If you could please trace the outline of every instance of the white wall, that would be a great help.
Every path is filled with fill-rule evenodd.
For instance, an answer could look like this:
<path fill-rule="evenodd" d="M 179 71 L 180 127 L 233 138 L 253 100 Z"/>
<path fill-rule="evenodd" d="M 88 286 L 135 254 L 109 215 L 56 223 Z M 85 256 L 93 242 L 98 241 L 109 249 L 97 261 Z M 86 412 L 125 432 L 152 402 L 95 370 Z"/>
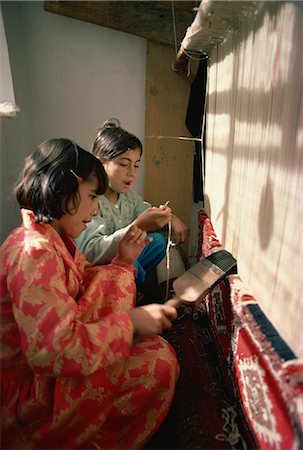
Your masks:
<path fill-rule="evenodd" d="M 1 243 L 15 225 L 19 225 L 19 212 L 15 201 L 10 196 L 11 188 L 17 177 L 25 156 L 38 144 L 46 139 L 54 137 L 66 137 L 74 139 L 85 148 L 90 149 L 96 128 L 110 117 L 116 117 L 121 121 L 121 126 L 134 133 L 144 142 L 146 58 L 146 39 L 48 12 L 43 10 L 43 2 L 20 2 L 2 1 L 1 5 L 12 71 L 16 103 L 22 109 L 16 118 L 0 118 L 1 168 Z M 144 160 L 136 185 L 136 190 L 143 195 Z"/>

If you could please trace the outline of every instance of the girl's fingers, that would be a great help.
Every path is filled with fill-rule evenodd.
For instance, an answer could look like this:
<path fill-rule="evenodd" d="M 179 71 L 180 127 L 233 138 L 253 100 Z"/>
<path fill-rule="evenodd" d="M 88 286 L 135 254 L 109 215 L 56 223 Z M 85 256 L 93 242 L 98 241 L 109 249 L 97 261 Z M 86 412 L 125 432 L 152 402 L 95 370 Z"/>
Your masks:
<path fill-rule="evenodd" d="M 132 225 L 127 232 L 124 237 L 125 239 L 129 241 L 133 239 L 136 234 L 138 227 L 136 225 Z"/>
<path fill-rule="evenodd" d="M 135 227 L 137 228 L 132 234 L 132 235 L 129 240 L 130 243 L 136 243 L 136 244 L 141 246 L 146 244 L 146 239 L 148 239 L 147 243 L 151 241 L 153 239 L 151 238 L 147 238 L 147 233 L 139 228 Z"/>
<path fill-rule="evenodd" d="M 128 231 L 126 235 L 125 236 L 126 240 L 131 244 L 135 244 L 139 246 L 143 247 L 151 242 L 154 239 L 151 237 L 147 237 L 147 233 L 140 228 L 135 225 L 133 225 Z"/>
<path fill-rule="evenodd" d="M 168 305 L 174 307 L 172 308 L 178 309 L 182 304 L 182 302 L 177 298 L 172 298 L 168 300 L 164 303 L 164 305 Z"/>
<path fill-rule="evenodd" d="M 140 236 L 142 232 L 142 230 L 135 225 L 132 225 L 129 229 L 127 233 L 129 240 L 133 240 L 134 241 L 138 239 L 138 236 Z"/>
<path fill-rule="evenodd" d="M 165 209 L 169 204 L 169 201 L 165 201 L 167 202 L 163 205 L 162 204 L 158 207 L 161 209 Z"/>
<path fill-rule="evenodd" d="M 162 319 L 161 323 L 162 329 L 162 331 L 166 329 L 168 329 L 172 327 L 172 322 L 168 318 L 164 316 Z"/>
<path fill-rule="evenodd" d="M 177 317 L 177 311 L 175 307 L 173 305 L 171 301 L 171 303 L 167 303 L 167 302 L 162 305 L 163 307 L 163 312 L 166 317 L 167 318 L 171 321 L 176 319 Z"/>
<path fill-rule="evenodd" d="M 134 242 L 138 243 L 139 244 L 143 244 L 146 238 L 147 234 L 146 232 L 139 229 L 140 230 L 134 238 Z"/>

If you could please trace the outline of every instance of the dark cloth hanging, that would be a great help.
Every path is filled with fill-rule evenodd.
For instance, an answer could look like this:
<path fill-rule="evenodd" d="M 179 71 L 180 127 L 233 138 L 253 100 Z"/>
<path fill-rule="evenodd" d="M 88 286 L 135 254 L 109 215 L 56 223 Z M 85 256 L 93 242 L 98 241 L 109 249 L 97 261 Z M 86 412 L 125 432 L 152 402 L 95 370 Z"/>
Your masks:
<path fill-rule="evenodd" d="M 194 203 L 200 201 L 204 202 L 204 188 L 205 168 L 206 120 L 205 102 L 206 98 L 207 70 L 207 58 L 205 58 L 200 61 L 196 76 L 192 83 L 191 88 L 185 123 L 193 138 L 201 138 L 203 124 L 204 122 L 203 137 L 202 143 L 201 141 L 194 141 L 194 146 L 195 150 L 194 155 L 194 172 L 193 183 Z"/>

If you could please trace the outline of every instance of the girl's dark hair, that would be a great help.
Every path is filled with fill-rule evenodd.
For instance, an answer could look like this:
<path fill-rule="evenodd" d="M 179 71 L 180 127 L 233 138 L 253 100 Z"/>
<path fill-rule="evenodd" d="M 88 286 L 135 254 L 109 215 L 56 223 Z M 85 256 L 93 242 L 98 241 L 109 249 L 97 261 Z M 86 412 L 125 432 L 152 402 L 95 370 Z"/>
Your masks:
<path fill-rule="evenodd" d="M 120 123 L 118 119 L 113 118 L 108 120 L 99 128 L 94 141 L 92 149 L 93 154 L 100 159 L 103 163 L 121 154 L 130 149 L 133 150 L 139 148 L 141 156 L 143 152 L 143 147 L 139 138 L 120 127 Z"/>
<path fill-rule="evenodd" d="M 78 190 L 79 182 L 89 180 L 92 176 L 96 176 L 98 181 L 97 195 L 101 195 L 106 191 L 107 185 L 107 176 L 102 164 L 96 157 L 73 142 L 68 139 L 62 138 L 60 139 L 53 139 L 46 141 L 41 144 L 25 159 L 25 163 L 15 187 L 14 192 L 21 207 L 32 210 L 35 215 L 36 222 L 42 222 L 46 223 L 50 222 L 54 219 L 59 219 L 65 214 L 71 214 L 78 208 L 80 201 L 79 191 Z M 80 180 L 76 178 L 80 176 Z"/>

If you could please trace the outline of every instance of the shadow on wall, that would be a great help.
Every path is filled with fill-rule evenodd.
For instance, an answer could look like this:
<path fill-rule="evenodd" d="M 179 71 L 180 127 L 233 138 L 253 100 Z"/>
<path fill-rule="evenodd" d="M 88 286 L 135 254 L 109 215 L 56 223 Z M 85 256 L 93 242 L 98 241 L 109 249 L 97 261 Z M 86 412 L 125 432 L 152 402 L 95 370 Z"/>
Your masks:
<path fill-rule="evenodd" d="M 269 177 L 266 183 L 263 188 L 261 196 L 259 212 L 258 221 L 258 228 L 260 248 L 265 251 L 269 246 L 274 230 L 274 204 L 272 183 Z"/>
<path fill-rule="evenodd" d="M 209 196 L 206 194 L 204 194 L 204 209 L 208 217 L 211 219 L 211 208 Z"/>
<path fill-rule="evenodd" d="M 298 91 L 292 86 L 300 86 L 301 81 L 299 78 L 301 61 L 299 57 L 301 50 L 301 21 L 302 15 L 293 13 L 289 17 L 293 19 L 289 41 L 277 31 L 278 36 L 276 50 L 277 54 L 273 61 L 270 96 L 267 92 L 250 91 L 247 87 L 236 88 L 242 84 L 239 78 L 239 47 L 234 48 L 234 61 L 232 71 L 232 100 L 229 100 L 230 92 L 212 93 L 216 100 L 211 102 L 217 107 L 215 111 L 209 109 L 210 113 L 220 115 L 227 114 L 226 105 L 236 113 L 231 116 L 229 140 L 226 147 L 230 149 L 227 159 L 225 186 L 224 190 L 225 200 L 221 210 L 217 214 L 215 221 L 219 220 L 222 215 L 222 245 L 226 242 L 228 215 L 228 207 L 231 195 L 231 183 L 234 161 L 240 160 L 247 154 L 247 161 L 262 163 L 270 158 L 276 167 L 281 167 L 285 169 L 291 169 L 297 166 L 296 149 L 296 132 L 299 128 L 301 118 L 299 114 L 296 115 L 296 108 L 298 104 Z M 273 185 L 272 180 L 268 180 L 261 193 L 258 225 L 260 245 L 264 251 L 269 245 L 273 230 L 274 207 L 273 202 Z M 237 136 L 235 136 L 236 122 L 246 123 L 253 127 L 251 114 L 257 110 L 259 114 L 255 123 L 256 145 L 247 146 L 245 151 L 245 145 L 237 143 Z M 287 11 L 282 11 L 283 3 L 275 2 L 275 6 L 265 2 L 253 30 L 254 37 L 263 25 L 263 21 L 269 20 L 275 27 L 279 11 L 286 17 Z M 284 47 L 288 43 L 288 50 L 286 66 L 287 77 L 282 80 L 278 86 L 276 83 L 276 75 L 279 69 L 277 64 L 278 56 L 283 55 L 280 39 L 285 39 Z M 279 144 L 266 142 L 266 146 L 257 141 L 264 131 L 259 127 L 260 122 L 265 127 L 271 128 L 272 132 L 279 130 L 281 135 Z M 242 35 L 243 40 L 251 30 L 248 26 Z M 222 60 L 226 54 L 223 50 L 218 56 L 218 61 Z M 287 97 L 287 106 L 283 107 L 282 97 Z M 225 149 L 219 149 L 219 153 L 226 154 Z M 289 110 L 293 104 L 293 115 Z M 295 5 L 296 9 L 302 7 Z"/>

